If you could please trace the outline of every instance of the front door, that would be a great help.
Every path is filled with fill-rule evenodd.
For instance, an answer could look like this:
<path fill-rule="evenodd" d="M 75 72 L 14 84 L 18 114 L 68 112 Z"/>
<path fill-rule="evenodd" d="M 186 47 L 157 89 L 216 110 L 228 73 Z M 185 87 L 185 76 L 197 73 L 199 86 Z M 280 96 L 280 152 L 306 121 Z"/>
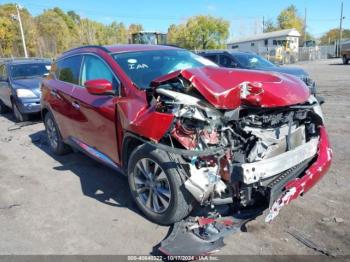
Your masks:
<path fill-rule="evenodd" d="M 116 104 L 119 96 L 103 95 L 92 95 L 84 88 L 84 83 L 88 80 L 104 79 L 110 81 L 117 92 L 119 92 L 120 82 L 105 61 L 100 57 L 90 54 L 92 55 L 84 55 L 81 69 L 80 80 L 80 85 L 75 88 L 72 95 L 73 102 L 80 117 L 78 117 L 84 121 L 77 121 L 74 125 L 75 131 L 75 137 L 88 146 L 106 155 L 116 163 L 119 163 L 118 149 L 116 129 Z"/>

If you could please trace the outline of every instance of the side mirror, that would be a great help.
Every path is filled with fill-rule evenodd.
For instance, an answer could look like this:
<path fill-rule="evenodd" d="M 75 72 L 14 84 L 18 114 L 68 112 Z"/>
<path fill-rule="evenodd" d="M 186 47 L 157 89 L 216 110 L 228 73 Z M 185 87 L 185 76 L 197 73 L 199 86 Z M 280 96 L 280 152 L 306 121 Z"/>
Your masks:
<path fill-rule="evenodd" d="M 94 80 L 89 80 L 84 83 L 84 85 L 88 92 L 93 95 L 115 95 L 115 93 L 113 89 L 112 83 L 107 80 L 103 79 L 98 79 Z"/>

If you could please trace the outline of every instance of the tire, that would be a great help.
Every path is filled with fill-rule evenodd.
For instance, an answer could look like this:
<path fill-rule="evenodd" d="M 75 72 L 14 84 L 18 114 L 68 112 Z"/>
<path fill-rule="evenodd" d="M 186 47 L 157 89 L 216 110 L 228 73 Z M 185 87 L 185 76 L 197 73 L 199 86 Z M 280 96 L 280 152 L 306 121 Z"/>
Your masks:
<path fill-rule="evenodd" d="M 128 179 L 131 192 L 133 198 L 139 208 L 145 215 L 148 219 L 158 224 L 165 225 L 170 225 L 181 220 L 189 214 L 193 207 L 194 200 L 188 191 L 184 187 L 184 177 L 177 168 L 177 165 L 170 159 L 169 154 L 145 144 L 140 146 L 134 150 L 130 157 L 128 165 Z M 151 172 L 141 172 L 148 169 Z"/>
<path fill-rule="evenodd" d="M 342 58 L 343 64 L 345 64 L 343 65 L 348 64 L 349 60 L 349 58 L 348 60 L 345 54 Z"/>
<path fill-rule="evenodd" d="M 66 144 L 63 141 L 63 140 L 53 116 L 50 112 L 47 112 L 44 117 L 44 121 L 45 129 L 48 139 L 49 145 L 52 151 L 57 155 L 64 155 L 70 152 L 71 152 L 71 148 Z"/>
<path fill-rule="evenodd" d="M 17 104 L 14 100 L 12 103 L 12 109 L 17 123 L 18 122 L 23 122 L 28 121 L 29 117 L 28 114 L 25 114 L 21 113 Z"/>
<path fill-rule="evenodd" d="M 0 114 L 3 114 L 8 112 L 9 110 L 9 109 L 0 99 Z"/>

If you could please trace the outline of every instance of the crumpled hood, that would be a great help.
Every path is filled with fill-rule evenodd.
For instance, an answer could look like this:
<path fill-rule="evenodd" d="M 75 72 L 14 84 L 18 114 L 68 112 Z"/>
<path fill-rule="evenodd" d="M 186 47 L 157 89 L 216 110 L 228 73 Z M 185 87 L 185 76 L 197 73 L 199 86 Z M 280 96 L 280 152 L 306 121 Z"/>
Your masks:
<path fill-rule="evenodd" d="M 243 104 L 261 107 L 279 107 L 297 104 L 305 102 L 310 96 L 309 90 L 305 84 L 299 79 L 293 76 L 283 74 L 250 70 L 218 68 L 207 66 L 176 71 L 164 76 L 162 76 L 152 81 L 152 86 L 156 87 L 169 80 L 181 76 L 191 82 L 194 88 L 214 107 L 220 109 L 234 109 Z"/>

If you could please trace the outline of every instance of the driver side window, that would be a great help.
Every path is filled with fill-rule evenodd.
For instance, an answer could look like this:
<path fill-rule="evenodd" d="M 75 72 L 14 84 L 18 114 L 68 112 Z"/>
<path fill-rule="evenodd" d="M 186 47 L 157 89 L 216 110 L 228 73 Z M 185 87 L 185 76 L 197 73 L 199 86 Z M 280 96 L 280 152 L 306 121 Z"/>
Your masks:
<path fill-rule="evenodd" d="M 119 86 L 119 82 L 114 75 L 111 70 L 104 61 L 97 57 L 92 55 L 85 55 L 84 58 L 81 71 L 81 85 L 84 86 L 84 83 L 89 80 L 103 79 L 107 80 L 111 82 L 115 91 Z"/>

